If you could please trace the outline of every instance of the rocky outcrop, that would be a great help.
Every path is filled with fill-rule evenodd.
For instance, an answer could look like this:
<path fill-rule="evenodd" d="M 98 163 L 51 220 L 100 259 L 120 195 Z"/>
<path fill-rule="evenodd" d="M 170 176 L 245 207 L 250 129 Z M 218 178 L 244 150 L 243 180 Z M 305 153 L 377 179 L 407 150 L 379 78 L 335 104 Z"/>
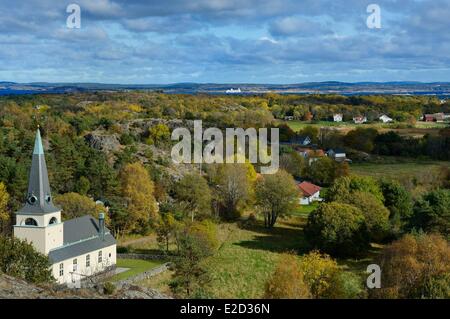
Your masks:
<path fill-rule="evenodd" d="M 119 139 L 118 134 L 109 134 L 104 132 L 98 131 L 94 131 L 86 135 L 85 134 L 85 139 L 89 146 L 95 149 L 107 152 L 114 152 L 120 150 L 121 146 Z"/>
<path fill-rule="evenodd" d="M 172 298 L 153 289 L 134 285 L 127 284 L 122 287 L 115 295 L 115 299 L 170 299 Z"/>
<path fill-rule="evenodd" d="M 172 132 L 172 130 L 180 127 L 193 128 L 193 121 L 189 120 L 175 119 L 170 120 L 153 118 L 154 119 L 137 119 L 129 121 L 125 123 L 120 124 L 121 129 L 125 132 L 132 132 L 136 134 L 143 134 L 149 130 L 150 128 L 159 124 L 165 124 Z"/>
<path fill-rule="evenodd" d="M 26 281 L 2 274 L 0 274 L 0 299 L 168 299 L 170 297 L 160 293 L 154 289 L 142 287 L 130 284 L 123 284 L 113 295 L 106 295 L 101 293 L 102 284 L 100 284 L 95 287 L 88 289 L 71 289 L 58 287 L 50 284 L 48 285 L 40 286 L 28 283 Z"/>

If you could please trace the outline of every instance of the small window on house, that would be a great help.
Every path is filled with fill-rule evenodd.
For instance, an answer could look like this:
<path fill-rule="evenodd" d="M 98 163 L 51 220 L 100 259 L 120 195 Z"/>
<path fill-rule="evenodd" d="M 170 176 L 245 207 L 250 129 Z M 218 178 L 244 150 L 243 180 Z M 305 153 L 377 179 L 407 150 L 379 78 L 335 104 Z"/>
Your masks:
<path fill-rule="evenodd" d="M 111 258 L 111 253 L 109 253 L 109 258 Z"/>
<path fill-rule="evenodd" d="M 52 217 L 49 222 L 50 226 L 52 224 L 56 224 L 57 222 L 57 218 L 56 217 Z"/>
<path fill-rule="evenodd" d="M 86 257 L 86 267 L 90 267 L 90 256 L 89 253 Z"/>
<path fill-rule="evenodd" d="M 103 260 L 102 255 L 102 251 L 99 251 L 98 256 L 98 263 L 102 263 Z"/>
<path fill-rule="evenodd" d="M 60 263 L 59 268 L 59 275 L 61 278 L 64 274 L 64 264 L 62 263 Z"/>
<path fill-rule="evenodd" d="M 77 259 L 74 259 L 73 262 L 73 271 L 76 271 L 77 269 Z"/>
<path fill-rule="evenodd" d="M 27 218 L 25 221 L 25 225 L 30 226 L 38 226 L 37 221 L 35 219 L 31 218 Z"/>

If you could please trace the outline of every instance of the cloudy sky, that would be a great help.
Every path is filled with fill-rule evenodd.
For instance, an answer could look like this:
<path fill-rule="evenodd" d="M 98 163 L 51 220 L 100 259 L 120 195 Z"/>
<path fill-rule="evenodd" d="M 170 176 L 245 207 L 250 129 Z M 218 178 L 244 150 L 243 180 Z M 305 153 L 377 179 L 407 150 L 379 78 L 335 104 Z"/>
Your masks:
<path fill-rule="evenodd" d="M 31 82 L 35 81 L 58 82 L 144 83 L 201 82 L 232 83 L 292 83 L 316 81 L 450 81 L 450 0 L 205 0 L 0 0 L 0 81 Z M 66 24 L 67 17 L 66 8 L 73 2 L 81 7 L 81 29 L 69 29 Z M 367 6 L 372 3 L 378 4 L 381 9 L 382 29 L 367 28 Z"/>

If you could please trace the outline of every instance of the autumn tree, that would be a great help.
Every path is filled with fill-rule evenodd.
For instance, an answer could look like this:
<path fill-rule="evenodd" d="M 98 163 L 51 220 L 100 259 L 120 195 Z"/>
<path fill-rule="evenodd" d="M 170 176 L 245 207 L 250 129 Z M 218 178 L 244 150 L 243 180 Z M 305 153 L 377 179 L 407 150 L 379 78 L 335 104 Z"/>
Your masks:
<path fill-rule="evenodd" d="M 266 283 L 264 298 L 271 299 L 306 299 L 311 296 L 308 285 L 305 282 L 303 273 L 300 267 L 299 260 L 295 255 L 289 254 L 282 254 L 273 273 Z"/>
<path fill-rule="evenodd" d="M 313 251 L 301 257 L 300 269 L 303 275 L 303 279 L 309 288 L 312 297 L 316 299 L 323 298 L 331 298 L 336 295 L 338 288 L 339 281 L 338 277 L 341 271 L 336 261 L 326 254 L 322 254 L 318 251 Z"/>
<path fill-rule="evenodd" d="M 256 194 L 257 204 L 263 213 L 266 227 L 271 228 L 275 225 L 277 218 L 289 214 L 296 207 L 299 196 L 299 191 L 293 178 L 290 174 L 283 170 L 279 170 L 277 173 L 265 175 L 264 177 L 257 181 L 256 188 Z"/>
<path fill-rule="evenodd" d="M 305 234 L 311 245 L 323 251 L 331 254 L 340 256 L 357 255 L 367 250 L 369 243 L 369 237 L 366 228 L 364 215 L 359 208 L 346 204 L 335 202 L 323 203 L 314 211 L 309 215 L 307 224 L 305 228 Z"/>
<path fill-rule="evenodd" d="M 200 175 L 195 173 L 185 175 L 179 182 L 177 182 L 174 189 L 176 198 L 180 201 L 182 205 L 185 209 L 186 213 L 191 215 L 191 219 L 193 222 L 196 215 L 200 216 L 206 216 L 210 215 L 211 211 L 211 205 L 212 195 L 209 187 L 205 178 Z"/>
<path fill-rule="evenodd" d="M 222 217 L 231 220 L 240 216 L 240 209 L 242 208 L 252 200 L 253 194 L 253 186 L 256 179 L 256 173 L 252 164 L 248 163 L 236 164 L 225 164 L 216 166 L 217 170 L 211 181 L 215 189 L 215 193 L 219 203 Z"/>
<path fill-rule="evenodd" d="M 10 218 L 9 212 L 8 209 L 9 195 L 5 186 L 4 183 L 0 182 L 0 232 L 1 234 L 4 230 Z"/>
<path fill-rule="evenodd" d="M 156 219 L 157 209 L 156 203 L 153 192 L 154 190 L 154 186 L 148 172 L 142 164 L 138 162 L 132 164 L 128 164 L 123 167 L 120 173 L 121 193 L 122 197 L 125 199 L 128 216 L 125 227 L 126 231 L 146 232 L 148 228 Z"/>
<path fill-rule="evenodd" d="M 66 220 L 84 216 L 87 215 L 91 215 L 98 218 L 100 213 L 106 213 L 106 209 L 104 205 L 98 204 L 88 197 L 77 193 L 73 192 L 55 196 L 55 204 L 59 206 L 62 210 L 62 218 Z M 109 224 L 110 220 L 108 214 L 105 214 L 106 223 Z"/>
<path fill-rule="evenodd" d="M 311 121 L 313 119 L 313 115 L 312 113 L 308 111 L 309 112 L 305 113 L 303 117 L 303 121 Z"/>
<path fill-rule="evenodd" d="M 166 126 L 164 123 L 160 123 L 156 125 L 151 127 L 148 132 L 147 144 L 153 145 L 161 145 L 166 142 L 170 141 L 170 130 L 167 125 Z"/>
<path fill-rule="evenodd" d="M 402 298 L 419 298 L 417 299 L 428 298 L 434 299 L 441 298 L 450 298 L 450 248 L 449 244 L 445 239 L 438 235 L 414 234 L 416 235 L 408 234 L 399 240 L 394 242 L 383 249 L 377 261 L 382 270 L 381 275 L 381 289 L 374 289 L 371 293 L 371 297 L 376 298 L 391 298 L 395 299 Z"/>

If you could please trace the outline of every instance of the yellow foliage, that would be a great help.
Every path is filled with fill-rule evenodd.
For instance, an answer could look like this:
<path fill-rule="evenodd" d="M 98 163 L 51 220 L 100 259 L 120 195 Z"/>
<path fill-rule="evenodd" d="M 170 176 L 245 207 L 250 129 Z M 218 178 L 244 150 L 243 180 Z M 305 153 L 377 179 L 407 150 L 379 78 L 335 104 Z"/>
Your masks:
<path fill-rule="evenodd" d="M 304 275 L 304 278 L 307 283 L 314 298 L 325 298 L 333 296 L 333 289 L 340 271 L 337 262 L 328 256 L 317 251 L 313 251 L 303 257 L 301 263 L 301 268 Z"/>
<path fill-rule="evenodd" d="M 9 197 L 9 195 L 4 184 L 5 183 L 0 182 L 0 224 L 3 224 L 9 220 L 9 213 L 7 209 L 8 205 Z"/>
<path fill-rule="evenodd" d="M 143 110 L 141 106 L 136 104 L 131 104 L 127 106 L 128 109 L 133 112 L 137 112 L 138 113 L 143 111 L 141 110 Z"/>
<path fill-rule="evenodd" d="M 135 231 L 143 230 L 143 227 L 147 226 L 151 223 L 156 220 L 157 207 L 155 198 L 154 197 L 154 186 L 153 182 L 150 178 L 149 173 L 141 163 L 138 162 L 126 165 L 122 170 L 120 174 L 122 196 L 126 199 L 128 212 L 127 227 L 126 231 L 137 230 Z"/>
<path fill-rule="evenodd" d="M 274 272 L 267 282 L 265 290 L 265 298 L 272 299 L 305 299 L 310 298 L 310 292 L 308 287 L 304 280 L 304 277 L 297 259 L 294 255 L 288 254 L 283 254 L 280 259 Z"/>

